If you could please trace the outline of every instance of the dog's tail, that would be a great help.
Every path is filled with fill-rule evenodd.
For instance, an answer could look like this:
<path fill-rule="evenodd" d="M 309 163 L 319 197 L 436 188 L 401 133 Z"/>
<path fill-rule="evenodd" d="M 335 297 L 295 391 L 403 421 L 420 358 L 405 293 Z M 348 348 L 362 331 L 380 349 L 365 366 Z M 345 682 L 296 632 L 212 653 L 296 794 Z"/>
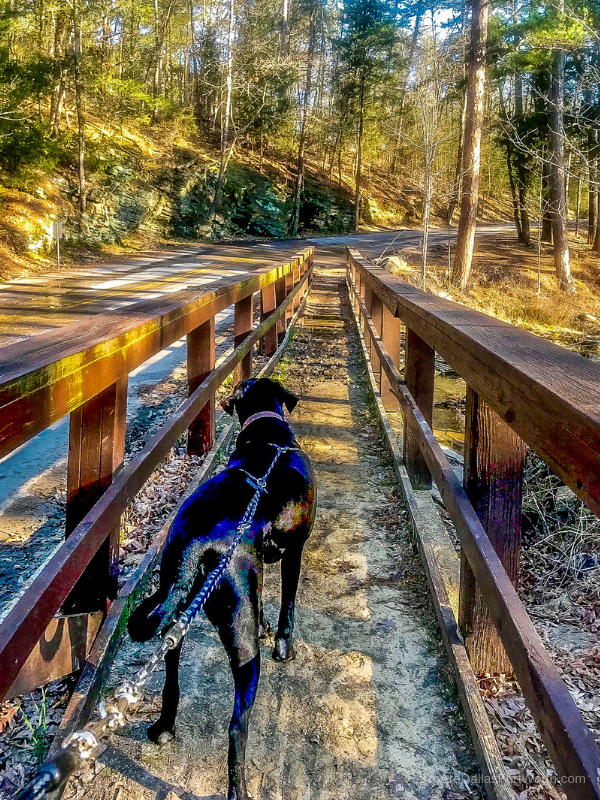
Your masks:
<path fill-rule="evenodd" d="M 163 593 L 160 590 L 142 601 L 132 613 L 128 621 L 127 626 L 129 634 L 132 640 L 138 642 L 144 642 L 154 637 L 159 629 L 163 625 L 164 615 L 163 605 L 165 598 Z"/>

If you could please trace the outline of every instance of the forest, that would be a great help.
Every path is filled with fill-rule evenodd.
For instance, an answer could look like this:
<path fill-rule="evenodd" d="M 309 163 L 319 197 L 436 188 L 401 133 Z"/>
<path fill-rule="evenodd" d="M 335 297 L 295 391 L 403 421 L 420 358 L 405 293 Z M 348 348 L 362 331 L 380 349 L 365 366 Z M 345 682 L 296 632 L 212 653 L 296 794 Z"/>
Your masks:
<path fill-rule="evenodd" d="M 116 240 L 152 217 L 173 235 L 198 237 L 240 233 L 284 238 L 308 231 L 345 232 L 366 224 L 415 224 L 423 230 L 422 273 L 426 272 L 428 228 L 458 222 L 458 239 L 452 262 L 452 282 L 464 289 L 469 283 L 477 209 L 494 204 L 498 219 L 513 220 L 518 241 L 531 248 L 552 242 L 557 285 L 567 293 L 575 288 L 570 269 L 568 225 L 574 218 L 593 252 L 600 253 L 598 177 L 600 173 L 600 6 L 593 0 L 528 2 L 365 0 L 101 0 L 5 0 L 0 14 L 0 166 L 4 211 L 0 222 L 13 250 L 48 248 L 47 226 L 53 219 L 65 219 L 73 236 Z M 37 210 L 16 223 L 15 192 L 36 198 Z"/>

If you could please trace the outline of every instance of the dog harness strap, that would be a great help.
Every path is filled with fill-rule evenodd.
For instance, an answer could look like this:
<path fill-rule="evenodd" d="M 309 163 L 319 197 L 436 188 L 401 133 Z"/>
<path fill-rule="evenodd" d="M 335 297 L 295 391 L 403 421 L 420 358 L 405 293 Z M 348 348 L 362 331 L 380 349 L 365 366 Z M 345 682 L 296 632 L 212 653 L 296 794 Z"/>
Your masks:
<path fill-rule="evenodd" d="M 277 419 L 281 421 L 285 421 L 284 416 L 276 412 L 270 411 L 264 411 L 251 415 L 243 424 L 241 430 L 243 431 L 253 422 L 259 419 L 264 418 L 273 418 Z"/>
<path fill-rule="evenodd" d="M 251 530 L 254 519 L 261 496 L 266 490 L 267 481 L 280 455 L 286 452 L 299 450 L 294 446 L 281 446 L 269 443 L 276 450 L 275 455 L 267 471 L 260 479 L 243 470 L 252 481 L 248 481 L 255 490 L 254 494 L 237 528 L 232 542 L 228 549 L 221 557 L 217 566 L 207 577 L 203 586 L 187 608 L 165 634 L 163 640 L 165 652 L 169 649 L 173 649 L 186 634 L 194 618 L 203 607 L 213 591 L 219 584 L 238 546 L 247 532 Z"/>

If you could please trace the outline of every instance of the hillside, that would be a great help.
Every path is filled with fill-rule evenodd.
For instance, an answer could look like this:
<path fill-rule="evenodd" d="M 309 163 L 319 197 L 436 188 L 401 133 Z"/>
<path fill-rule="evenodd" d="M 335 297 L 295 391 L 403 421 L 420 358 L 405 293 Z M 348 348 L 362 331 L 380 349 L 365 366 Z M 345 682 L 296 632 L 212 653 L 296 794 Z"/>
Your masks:
<path fill-rule="evenodd" d="M 64 235 L 60 248 L 64 267 L 80 259 L 176 240 L 287 236 L 296 167 L 295 158 L 274 148 L 264 148 L 262 157 L 249 140 L 237 147 L 227 169 L 220 210 L 210 223 L 207 218 L 219 166 L 217 143 L 202 141 L 192 126 L 176 119 L 153 125 L 117 125 L 89 119 L 86 124 L 88 196 L 86 212 L 81 216 L 77 208 L 78 187 L 74 153 L 68 146 L 58 147 L 52 165 L 30 165 L 13 174 L 0 172 L 0 276 L 5 280 L 55 267 L 55 245 L 51 236 L 53 220 L 63 220 Z M 306 177 L 300 213 L 299 235 L 347 232 L 352 224 L 352 198 L 351 171 L 344 168 L 341 181 L 310 153 L 306 157 Z M 396 226 L 416 222 L 421 201 L 409 185 L 374 172 L 366 187 L 364 215 L 367 226 Z"/>
<path fill-rule="evenodd" d="M 177 241 L 259 237 L 287 237 L 297 165 L 295 157 L 276 148 L 264 147 L 262 155 L 249 139 L 240 143 L 229 163 L 219 212 L 212 221 L 206 221 L 219 167 L 218 143 L 201 139 L 192 125 L 176 119 L 150 125 L 117 125 L 90 119 L 86 122 L 88 195 L 86 212 L 81 216 L 77 207 L 78 188 L 74 152 L 68 147 L 58 148 L 51 168 L 30 165 L 14 174 L 0 171 L 0 278 L 6 280 L 56 267 L 55 244 L 51 235 L 53 221 L 62 219 L 64 236 L 61 245 L 62 267 L 118 252 L 127 252 Z M 300 214 L 299 236 L 342 233 L 352 230 L 353 198 L 352 163 L 343 160 L 341 176 L 313 152 L 308 152 L 305 161 L 306 176 Z M 420 227 L 421 193 L 409 175 L 372 167 L 365 176 L 362 216 L 364 230 L 401 227 Z M 505 218 L 506 202 L 487 202 L 482 219 L 493 220 Z M 441 225 L 445 206 L 441 203 L 434 208 L 434 219 Z"/>

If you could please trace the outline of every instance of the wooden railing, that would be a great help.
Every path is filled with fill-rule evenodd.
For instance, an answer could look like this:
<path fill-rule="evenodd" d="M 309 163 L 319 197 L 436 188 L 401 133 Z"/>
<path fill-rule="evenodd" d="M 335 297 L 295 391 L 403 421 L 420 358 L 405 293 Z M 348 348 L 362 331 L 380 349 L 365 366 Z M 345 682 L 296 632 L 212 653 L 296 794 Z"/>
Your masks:
<path fill-rule="evenodd" d="M 525 444 L 532 448 L 596 514 L 600 511 L 600 367 L 586 359 L 498 320 L 422 291 L 362 258 L 358 252 L 347 248 L 347 276 L 353 302 L 381 388 L 382 401 L 388 408 L 401 405 L 404 428 L 404 462 L 414 489 L 428 489 L 434 479 L 462 545 L 459 623 L 475 672 L 514 672 L 568 797 L 581 800 L 600 797 L 600 752 L 517 594 L 522 485 Z M 464 489 L 432 432 L 436 351 L 467 383 Z M 405 327 L 404 377 L 399 371 L 402 322 Z"/>
<path fill-rule="evenodd" d="M 0 625 L 0 698 L 5 696 L 58 610 L 85 617 L 96 611 L 104 612 L 116 594 L 121 515 L 182 434 L 188 431 L 188 453 L 203 454 L 212 447 L 215 435 L 215 392 L 232 371 L 236 381 L 252 375 L 252 346 L 261 339 L 265 356 L 274 353 L 294 311 L 307 291 L 312 275 L 313 248 L 307 248 L 285 264 L 245 274 L 241 280 L 223 279 L 210 289 L 188 289 L 168 297 L 137 304 L 129 311 L 95 316 L 0 350 L 0 458 L 66 415 L 70 414 L 67 480 L 66 540 L 45 565 Z M 128 373 L 183 336 L 187 336 L 188 398 L 130 462 L 124 465 Z M 215 315 L 234 303 L 234 352 L 215 369 Z M 261 323 L 253 329 L 253 295 L 260 291 Z M 83 624 L 83 646 L 89 637 Z"/>

